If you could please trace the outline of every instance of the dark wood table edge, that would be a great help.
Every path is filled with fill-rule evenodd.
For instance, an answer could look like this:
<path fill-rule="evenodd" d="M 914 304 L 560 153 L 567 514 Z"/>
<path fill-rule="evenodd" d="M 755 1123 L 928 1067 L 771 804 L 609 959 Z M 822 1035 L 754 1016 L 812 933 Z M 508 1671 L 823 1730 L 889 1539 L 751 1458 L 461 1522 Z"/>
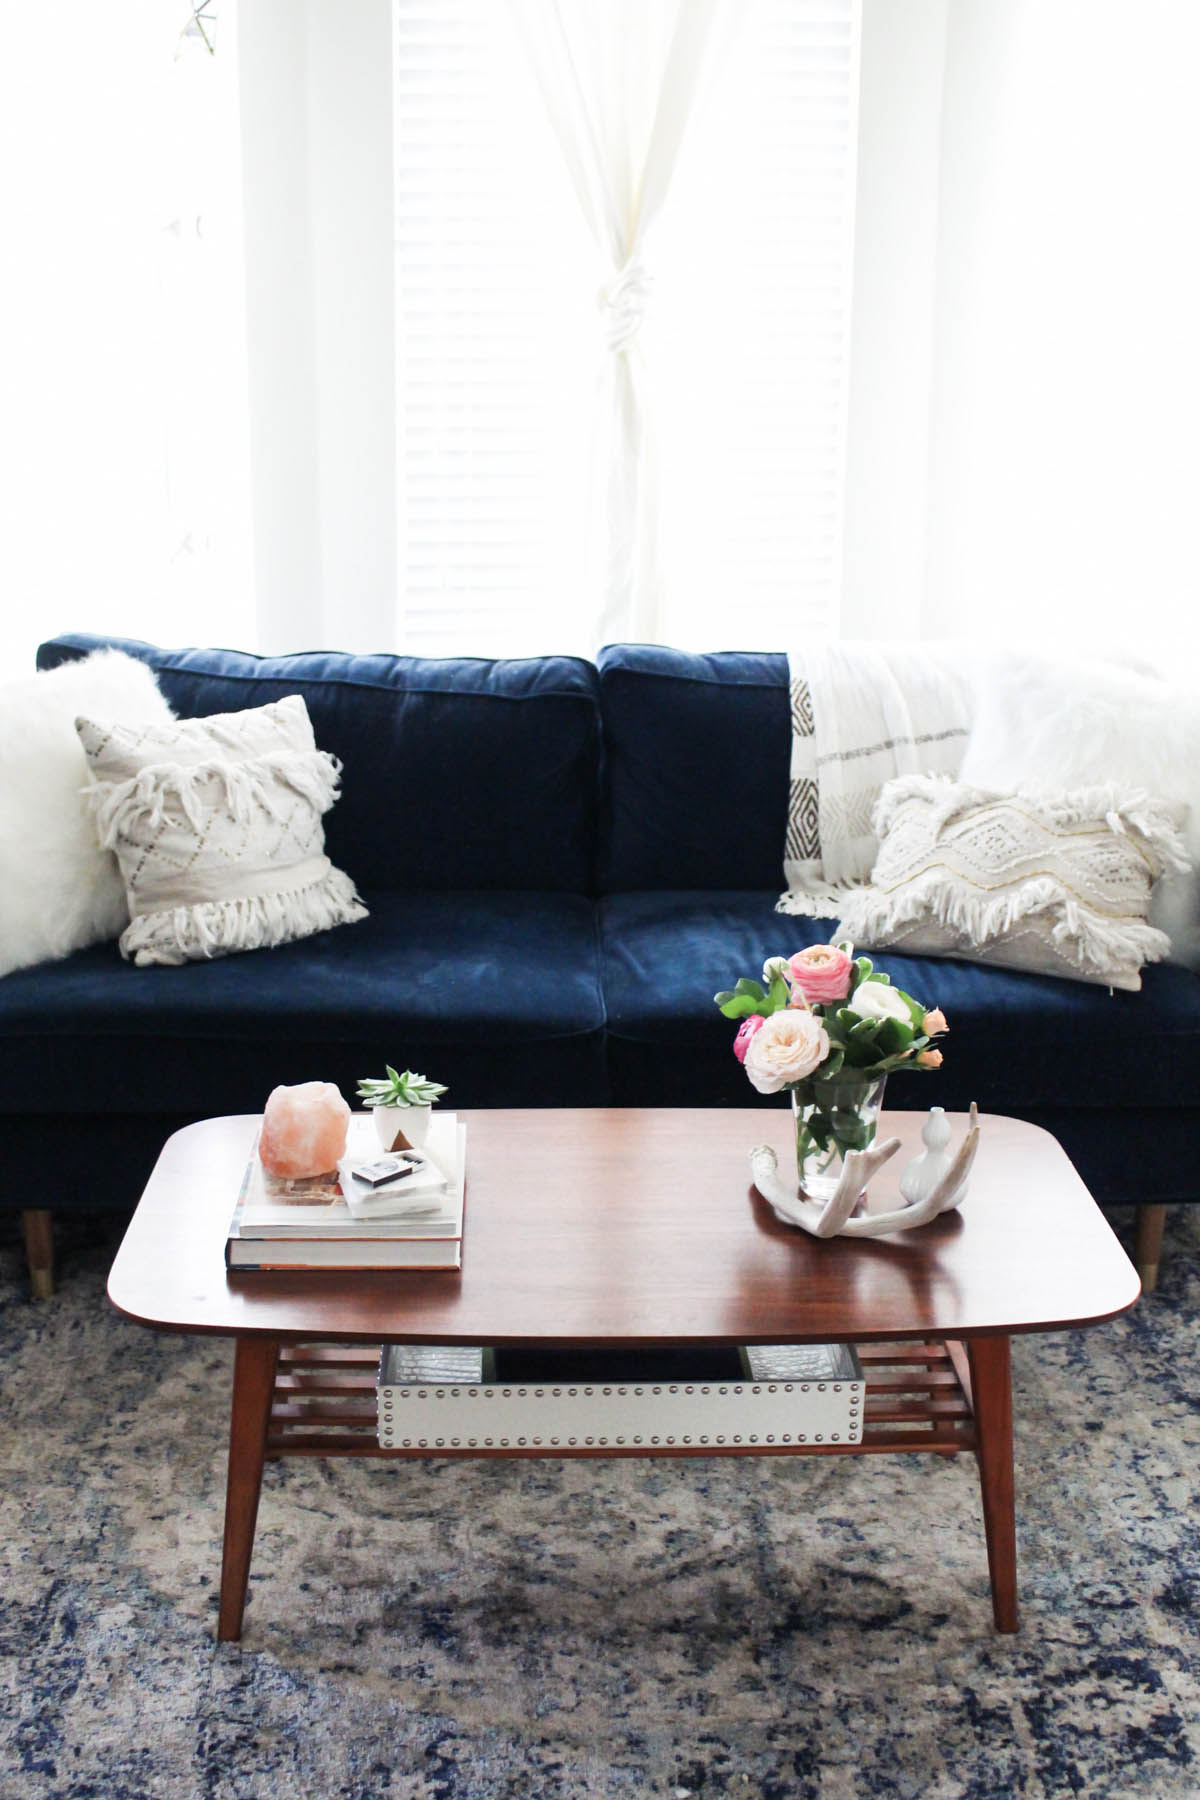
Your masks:
<path fill-rule="evenodd" d="M 916 1341 L 934 1334 L 960 1341 L 1001 1334 L 1012 1337 L 1088 1329 L 1123 1316 L 1141 1299 L 1143 1288 L 1135 1273 L 1134 1291 L 1127 1301 L 1101 1312 L 1067 1319 L 1026 1323 L 1001 1321 L 973 1326 L 948 1326 L 933 1333 L 930 1328 L 859 1330 L 836 1333 L 838 1340 L 858 1344 Z M 326 1342 L 380 1344 L 379 1330 L 323 1332 L 318 1328 L 281 1329 L 274 1326 L 232 1328 L 153 1318 L 123 1305 L 107 1291 L 108 1302 L 120 1316 L 143 1328 L 174 1335 L 233 1339 L 262 1337 L 279 1343 Z M 536 1342 L 543 1347 L 561 1349 L 662 1348 L 679 1345 L 679 1333 L 647 1334 L 630 1335 L 589 1334 L 538 1335 Z M 788 1333 L 785 1340 L 779 1332 L 708 1333 L 694 1340 L 707 1346 L 731 1348 L 784 1341 L 796 1344 L 829 1342 L 829 1331 L 805 1333 Z M 432 1331 L 406 1330 L 391 1340 L 416 1345 L 476 1345 L 480 1334 L 439 1329 Z M 516 1348 L 531 1344 L 529 1334 L 494 1332 L 487 1336 L 491 1347 Z M 330 1270 L 329 1275 L 346 1274 L 347 1270 Z M 261 1282 L 262 1274 L 248 1277 Z"/>

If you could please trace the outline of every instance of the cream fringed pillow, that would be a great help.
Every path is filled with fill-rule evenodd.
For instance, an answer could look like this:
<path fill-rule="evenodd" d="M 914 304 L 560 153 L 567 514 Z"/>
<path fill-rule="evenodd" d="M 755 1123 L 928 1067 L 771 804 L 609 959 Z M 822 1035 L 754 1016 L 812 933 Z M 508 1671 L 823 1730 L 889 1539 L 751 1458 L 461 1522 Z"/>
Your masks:
<path fill-rule="evenodd" d="M 883 788 L 874 818 L 881 845 L 869 885 L 848 896 L 839 930 L 863 949 L 882 948 L 994 964 L 1138 991 L 1141 966 L 1169 955 L 1169 938 L 1147 922 L 1152 883 L 1162 872 L 1188 868 L 1180 834 L 1181 809 L 1138 793 L 1093 787 L 1058 796 L 1032 786 L 1002 795 L 933 775 L 894 779 Z"/>
<path fill-rule="evenodd" d="M 101 843 L 116 851 L 129 903 L 130 923 L 119 940 L 122 954 L 140 964 L 174 964 L 275 945 L 361 918 L 366 912 L 350 879 L 325 856 L 322 817 L 336 799 L 341 765 L 316 747 L 304 699 L 295 694 L 257 709 L 137 728 L 80 718 L 75 723 L 94 779 L 90 799 Z"/>

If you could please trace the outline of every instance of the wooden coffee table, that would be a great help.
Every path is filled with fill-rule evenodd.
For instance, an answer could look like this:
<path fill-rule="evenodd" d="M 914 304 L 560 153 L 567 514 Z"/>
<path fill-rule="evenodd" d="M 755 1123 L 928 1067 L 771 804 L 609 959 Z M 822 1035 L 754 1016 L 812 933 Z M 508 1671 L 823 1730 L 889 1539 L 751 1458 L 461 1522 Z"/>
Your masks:
<path fill-rule="evenodd" d="M 853 1342 L 868 1382 L 862 1443 L 649 1448 L 447 1449 L 444 1455 L 851 1455 L 925 1450 L 946 1456 L 972 1450 L 978 1459 L 995 1625 L 1002 1633 L 1017 1630 L 1010 1335 L 1096 1324 L 1130 1307 L 1140 1294 L 1136 1273 L 1056 1139 L 1023 1121 L 983 1115 L 981 1146 L 963 1209 L 898 1238 L 819 1241 L 779 1223 L 749 1183 L 749 1148 L 770 1141 L 785 1168 L 791 1151 L 791 1115 L 780 1110 L 595 1109 L 468 1112 L 466 1228 L 462 1271 L 227 1272 L 223 1244 L 258 1117 L 221 1117 L 185 1127 L 166 1144 L 110 1273 L 109 1296 L 121 1313 L 154 1329 L 234 1337 L 235 1353 L 218 1638 L 240 1637 L 264 1460 L 289 1455 L 403 1456 L 427 1452 L 381 1449 L 376 1438 L 375 1375 L 382 1342 L 581 1348 Z M 918 1149 L 923 1113 L 886 1114 L 880 1133 L 900 1135 L 903 1147 L 877 1181 L 883 1187 Z"/>

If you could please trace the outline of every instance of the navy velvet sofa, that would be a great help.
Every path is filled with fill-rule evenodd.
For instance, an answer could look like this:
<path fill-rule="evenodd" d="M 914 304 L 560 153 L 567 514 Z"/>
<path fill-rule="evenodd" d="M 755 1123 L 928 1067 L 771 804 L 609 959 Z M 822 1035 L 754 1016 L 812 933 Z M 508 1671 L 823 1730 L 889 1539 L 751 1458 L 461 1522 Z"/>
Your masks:
<path fill-rule="evenodd" d="M 357 1079 L 392 1061 L 445 1081 L 454 1107 L 605 1105 L 739 1106 L 756 1103 L 711 996 L 774 954 L 829 938 L 830 924 L 777 915 L 791 750 L 786 657 L 772 654 L 687 654 L 653 646 L 611 645 L 593 663 L 566 657 L 503 661 L 314 653 L 271 658 L 69 634 L 41 646 L 42 670 L 111 642 L 150 664 L 178 716 L 211 715 L 302 693 L 320 746 L 343 761 L 342 795 L 325 820 L 329 856 L 352 877 L 370 910 L 367 919 L 289 945 L 176 968 L 134 968 L 108 943 L 0 979 L 0 1139 L 9 1203 L 24 1209 L 35 1285 L 47 1289 L 48 1211 L 103 1204 L 132 1209 L 167 1134 L 198 1116 L 259 1110 L 275 1084 L 325 1078 L 352 1100 Z M 1195 1199 L 1193 1147 L 1200 1124 L 1200 976 L 1172 964 L 1146 968 L 1140 995 L 952 961 L 881 955 L 876 961 L 951 1022 L 943 1070 L 890 1088 L 888 1104 L 1013 1113 L 1058 1135 L 1100 1204 L 1139 1203 L 1145 1227 L 1139 1253 L 1151 1281 L 1165 1205 Z"/>

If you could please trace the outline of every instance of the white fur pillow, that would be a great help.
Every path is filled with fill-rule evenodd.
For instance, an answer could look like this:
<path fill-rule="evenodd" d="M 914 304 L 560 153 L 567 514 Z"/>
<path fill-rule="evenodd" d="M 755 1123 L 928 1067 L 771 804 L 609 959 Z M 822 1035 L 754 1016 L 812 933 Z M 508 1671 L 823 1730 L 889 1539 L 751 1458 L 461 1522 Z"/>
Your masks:
<path fill-rule="evenodd" d="M 0 974 L 66 955 L 93 943 L 116 938 L 129 920 L 124 885 L 114 854 L 102 848 L 87 804 L 88 766 L 73 724 L 80 711 L 94 711 L 132 723 L 171 720 L 171 711 L 148 665 L 117 650 L 98 650 L 87 657 L 0 686 Z"/>
<path fill-rule="evenodd" d="M 1184 688 L 1157 677 L 1097 660 L 1053 660 L 1035 655 L 1004 653 L 978 666 L 974 681 L 972 728 L 959 778 L 966 783 L 998 791 L 1050 782 L 1060 791 L 1107 785 L 1145 792 L 1186 809 L 1183 841 L 1193 870 L 1200 871 L 1200 690 Z M 1171 939 L 1172 960 L 1200 969 L 1200 874 L 1166 873 L 1155 886 L 1149 919 Z"/>
<path fill-rule="evenodd" d="M 81 717 L 75 722 L 94 777 L 91 799 L 101 842 L 116 851 L 128 894 L 130 922 L 120 939 L 121 953 L 141 965 L 172 964 L 276 945 L 366 916 L 350 878 L 324 855 L 323 815 L 336 799 L 341 764 L 316 747 L 304 698 L 292 695 L 259 708 L 137 728 Z"/>
<path fill-rule="evenodd" d="M 1138 991 L 1141 967 L 1168 955 L 1169 939 L 1147 921 L 1152 880 L 1165 869 L 1186 866 L 1176 811 L 1144 794 L 1094 788 L 1057 796 L 1033 787 L 999 795 L 939 776 L 911 776 L 887 783 L 875 812 L 880 848 L 870 884 L 847 897 L 839 930 L 860 946 L 988 963 Z"/>

